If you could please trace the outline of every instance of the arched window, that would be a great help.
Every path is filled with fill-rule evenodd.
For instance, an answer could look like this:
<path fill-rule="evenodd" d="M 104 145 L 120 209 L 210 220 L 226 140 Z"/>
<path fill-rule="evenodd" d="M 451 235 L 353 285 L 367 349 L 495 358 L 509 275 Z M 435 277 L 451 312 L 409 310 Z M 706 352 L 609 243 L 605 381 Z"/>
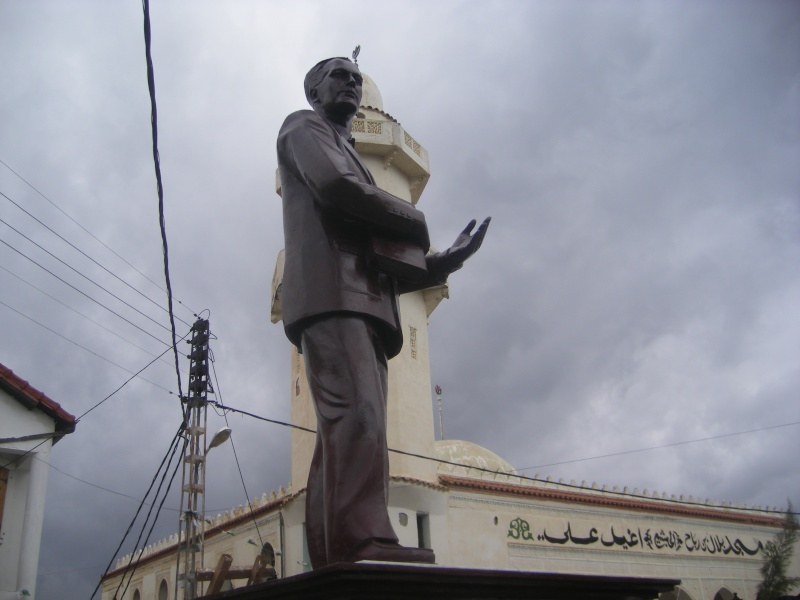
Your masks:
<path fill-rule="evenodd" d="M 659 596 L 659 600 L 693 600 L 692 596 L 678 586 L 673 591 L 662 594 Z"/>
<path fill-rule="evenodd" d="M 137 588 L 134 592 L 133 596 L 133 600 L 141 600 L 141 597 L 140 592 Z"/>
<path fill-rule="evenodd" d="M 721 587 L 714 596 L 714 600 L 742 600 L 736 594 L 725 587 Z"/>
<path fill-rule="evenodd" d="M 159 586 L 158 595 L 158 600 L 168 600 L 169 596 L 169 589 L 168 584 L 166 579 L 162 579 Z"/>

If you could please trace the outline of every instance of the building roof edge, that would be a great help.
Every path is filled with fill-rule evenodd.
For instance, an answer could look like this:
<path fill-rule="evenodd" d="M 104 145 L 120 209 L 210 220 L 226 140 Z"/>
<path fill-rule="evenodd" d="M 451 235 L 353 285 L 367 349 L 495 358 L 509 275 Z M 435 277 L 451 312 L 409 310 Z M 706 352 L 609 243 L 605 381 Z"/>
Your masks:
<path fill-rule="evenodd" d="M 54 443 L 64 435 L 74 432 L 76 427 L 77 421 L 76 417 L 68 412 L 58 403 L 17 375 L 12 370 L 0 363 L 0 389 L 4 390 L 13 398 L 30 410 L 39 409 L 53 419 L 56 423 Z"/>
<path fill-rule="evenodd" d="M 476 490 L 496 495 L 519 496 L 579 504 L 592 505 L 654 513 L 675 515 L 745 524 L 775 527 L 782 527 L 783 517 L 747 513 L 742 509 L 696 505 L 683 502 L 661 499 L 651 499 L 644 496 L 636 498 L 626 497 L 615 497 L 612 493 L 589 490 L 581 491 L 571 491 L 560 489 L 547 489 L 538 486 L 504 483 L 440 474 L 440 482 L 446 487 Z"/>

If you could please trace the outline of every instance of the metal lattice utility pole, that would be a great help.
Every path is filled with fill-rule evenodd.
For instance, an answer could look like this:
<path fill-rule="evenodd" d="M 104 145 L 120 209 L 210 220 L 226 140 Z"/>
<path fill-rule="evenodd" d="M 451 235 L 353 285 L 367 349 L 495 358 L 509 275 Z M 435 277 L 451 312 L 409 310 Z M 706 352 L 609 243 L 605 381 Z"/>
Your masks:
<path fill-rule="evenodd" d="M 199 318 L 192 326 L 191 348 L 189 356 L 190 363 L 188 394 L 183 400 L 185 408 L 186 442 L 183 463 L 180 523 L 177 558 L 175 596 L 177 600 L 179 587 L 184 589 L 183 599 L 190 600 L 197 597 L 196 569 L 203 568 L 205 520 L 205 470 L 206 448 L 207 396 L 209 391 L 208 364 L 209 320 Z"/>

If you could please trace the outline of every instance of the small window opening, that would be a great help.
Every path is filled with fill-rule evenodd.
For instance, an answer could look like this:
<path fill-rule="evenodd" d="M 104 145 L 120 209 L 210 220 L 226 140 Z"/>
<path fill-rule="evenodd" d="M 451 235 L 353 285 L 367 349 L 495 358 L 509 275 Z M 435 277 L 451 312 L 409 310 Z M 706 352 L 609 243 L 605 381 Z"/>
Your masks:
<path fill-rule="evenodd" d="M 430 531 L 429 514 L 427 513 L 417 513 L 416 517 L 417 519 L 418 547 L 420 548 L 431 549 Z"/>

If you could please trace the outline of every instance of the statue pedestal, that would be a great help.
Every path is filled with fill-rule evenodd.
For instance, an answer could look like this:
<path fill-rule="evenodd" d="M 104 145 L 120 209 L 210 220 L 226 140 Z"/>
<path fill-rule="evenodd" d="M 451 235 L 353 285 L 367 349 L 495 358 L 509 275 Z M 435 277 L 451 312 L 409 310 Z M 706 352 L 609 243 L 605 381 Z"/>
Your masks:
<path fill-rule="evenodd" d="M 431 598 L 457 600 L 465 599 L 614 600 L 654 600 L 662 593 L 671 591 L 681 581 L 672 579 L 575 575 L 547 573 L 450 568 L 409 564 L 362 562 L 358 563 L 340 563 L 320 570 L 208 596 L 206 600 L 287 600 L 291 599 L 360 600 L 416 600 L 422 598 Z"/>

